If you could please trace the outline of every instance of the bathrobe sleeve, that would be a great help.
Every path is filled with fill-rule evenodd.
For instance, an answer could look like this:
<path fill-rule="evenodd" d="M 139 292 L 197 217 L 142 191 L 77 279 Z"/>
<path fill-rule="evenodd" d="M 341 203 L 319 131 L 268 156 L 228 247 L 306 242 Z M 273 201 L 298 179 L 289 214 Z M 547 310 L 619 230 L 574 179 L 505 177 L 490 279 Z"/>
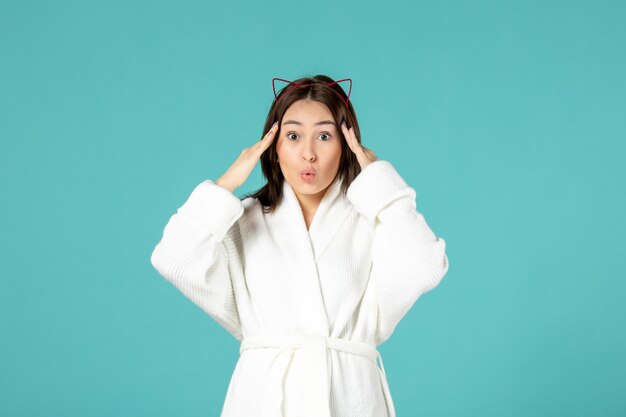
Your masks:
<path fill-rule="evenodd" d="M 235 249 L 240 241 L 239 228 L 235 223 L 243 213 L 244 209 L 241 200 L 230 191 L 208 179 L 196 186 L 186 201 L 170 218 L 164 229 L 161 239 L 152 252 L 151 263 L 158 272 L 175 286 L 188 298 L 207 313 L 219 324 L 232 334 L 236 339 L 241 340 L 241 327 L 230 274 L 234 268 L 243 268 L 234 261 L 229 260 L 229 252 Z M 233 256 L 236 260 L 241 258 Z"/>
<path fill-rule="evenodd" d="M 409 311 L 420 295 L 436 287 L 448 270 L 448 260 L 445 250 L 446 245 L 445 240 L 435 235 L 426 222 L 423 215 L 416 210 L 416 192 L 403 179 L 389 162 L 384 160 L 376 160 L 365 167 L 353 181 L 347 191 L 347 196 L 357 211 L 361 213 L 373 227 L 372 264 L 369 283 L 374 285 L 378 306 L 377 342 L 379 344 L 388 339 L 403 316 Z"/>

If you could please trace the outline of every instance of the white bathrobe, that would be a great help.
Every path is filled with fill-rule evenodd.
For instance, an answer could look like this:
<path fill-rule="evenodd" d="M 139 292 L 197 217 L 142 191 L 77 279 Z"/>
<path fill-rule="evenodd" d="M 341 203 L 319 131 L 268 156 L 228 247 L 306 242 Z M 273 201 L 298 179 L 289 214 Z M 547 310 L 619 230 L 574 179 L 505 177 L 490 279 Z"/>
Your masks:
<path fill-rule="evenodd" d="M 242 201 L 233 193 L 209 180 L 200 183 L 181 207 L 171 216 L 150 259 L 158 272 L 241 342 L 240 355 L 228 387 L 220 417 L 395 417 L 395 412 L 381 357 L 375 347 L 389 338 L 397 324 L 421 295 L 437 286 L 448 269 L 445 241 L 432 232 L 421 213 L 416 210 L 416 194 L 387 160 L 377 160 L 365 167 L 351 184 L 346 195 L 341 192 L 339 175 L 325 192 L 308 231 L 294 191 L 287 182 L 283 182 L 283 197 L 275 212 L 264 214 L 257 199 L 249 197 Z"/>

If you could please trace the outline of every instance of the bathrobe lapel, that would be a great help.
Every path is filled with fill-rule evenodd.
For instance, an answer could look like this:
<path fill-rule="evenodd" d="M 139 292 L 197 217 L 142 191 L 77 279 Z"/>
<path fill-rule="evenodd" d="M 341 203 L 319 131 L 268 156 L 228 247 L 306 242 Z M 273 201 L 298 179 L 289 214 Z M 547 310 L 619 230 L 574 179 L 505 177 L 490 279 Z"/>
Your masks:
<path fill-rule="evenodd" d="M 338 176 L 328 188 L 317 209 L 308 232 L 300 205 L 293 189 L 285 180 L 283 184 L 283 196 L 275 211 L 266 217 L 269 226 L 274 238 L 285 252 L 289 263 L 293 263 L 299 275 L 293 279 L 298 279 L 299 289 L 298 293 L 301 297 L 298 304 L 307 311 L 303 330 L 329 336 L 329 327 L 328 318 L 321 290 L 317 264 L 353 208 L 351 204 L 341 191 L 342 180 Z"/>

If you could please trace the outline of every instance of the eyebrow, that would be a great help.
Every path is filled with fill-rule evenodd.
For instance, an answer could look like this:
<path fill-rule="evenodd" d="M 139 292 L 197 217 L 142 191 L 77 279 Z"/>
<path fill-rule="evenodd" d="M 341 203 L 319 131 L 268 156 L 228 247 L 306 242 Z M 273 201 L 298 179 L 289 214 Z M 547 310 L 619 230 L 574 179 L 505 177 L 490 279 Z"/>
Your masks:
<path fill-rule="evenodd" d="M 326 125 L 332 125 L 336 126 L 336 124 L 334 121 L 330 120 L 325 120 L 323 121 L 318 122 L 313 126 Z M 284 122 L 283 121 L 283 125 L 292 124 L 298 125 L 302 125 L 302 123 L 298 121 L 294 120 L 288 120 Z"/>

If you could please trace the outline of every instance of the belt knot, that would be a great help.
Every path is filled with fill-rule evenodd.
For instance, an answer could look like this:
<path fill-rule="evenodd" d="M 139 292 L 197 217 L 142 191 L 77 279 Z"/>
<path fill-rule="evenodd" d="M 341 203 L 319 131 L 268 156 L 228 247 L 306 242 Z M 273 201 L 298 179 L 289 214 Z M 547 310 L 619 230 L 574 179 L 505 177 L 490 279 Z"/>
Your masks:
<path fill-rule="evenodd" d="M 247 337 L 241 342 L 240 353 L 248 349 L 259 348 L 274 348 L 279 349 L 270 366 L 269 380 L 265 386 L 261 411 L 261 417 L 283 415 L 282 405 L 284 397 L 283 388 L 284 380 L 291 361 L 291 357 L 297 349 L 301 351 L 304 379 L 300 388 L 301 398 L 294 399 L 302 409 L 301 416 L 306 417 L 331 417 L 329 404 L 332 367 L 328 358 L 328 348 L 366 357 L 373 361 L 377 366 L 377 360 L 381 361 L 377 370 L 383 391 L 389 417 L 395 417 L 395 411 L 389 390 L 381 355 L 376 348 L 368 343 L 339 338 L 330 337 L 316 333 L 303 333 L 297 337 L 284 339 L 270 339 L 255 337 Z M 284 351 L 290 351 L 290 356 L 281 362 L 276 360 Z"/>

